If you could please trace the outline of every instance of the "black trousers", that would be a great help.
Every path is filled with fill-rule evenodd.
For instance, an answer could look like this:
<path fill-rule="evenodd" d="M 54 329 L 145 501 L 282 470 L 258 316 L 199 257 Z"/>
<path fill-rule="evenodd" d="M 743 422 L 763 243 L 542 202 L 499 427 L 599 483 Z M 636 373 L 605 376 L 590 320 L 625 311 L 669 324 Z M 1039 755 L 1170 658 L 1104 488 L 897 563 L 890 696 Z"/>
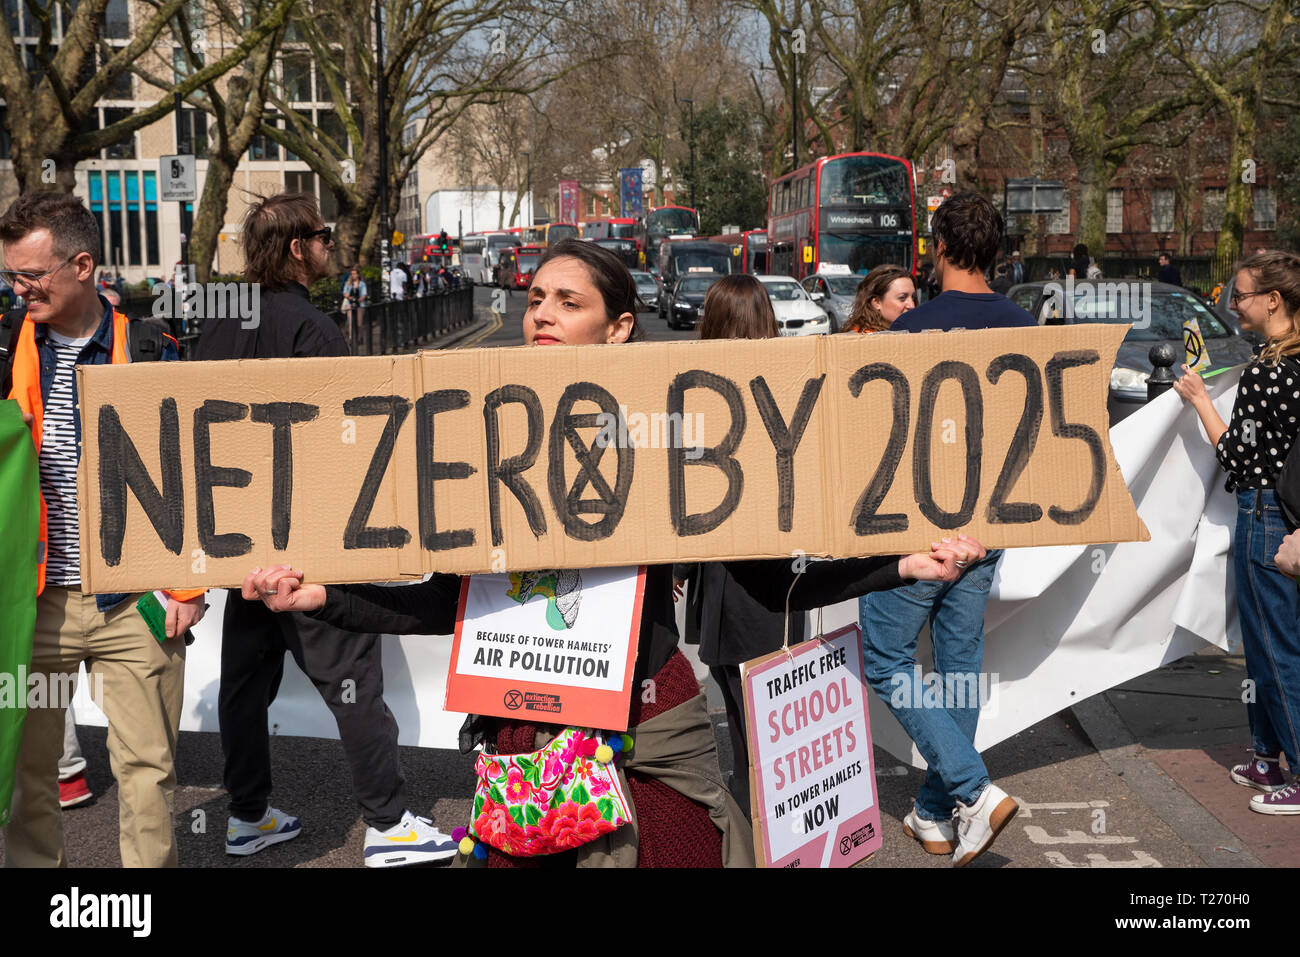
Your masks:
<path fill-rule="evenodd" d="M 243 820 L 258 821 L 267 808 L 272 788 L 267 710 L 276 696 L 283 673 L 286 649 L 316 688 L 334 716 L 353 779 L 353 790 L 367 825 L 383 830 L 397 824 L 406 809 L 405 784 L 400 765 L 397 722 L 384 701 L 380 635 L 346 632 L 299 613 L 273 613 L 259 601 L 245 601 L 237 590 L 229 591 L 223 621 L 219 715 L 224 761 L 224 784 L 230 796 L 230 813 Z"/>
<path fill-rule="evenodd" d="M 713 665 L 709 669 L 722 694 L 728 722 L 728 730 L 733 756 L 733 776 L 730 785 L 731 793 L 744 810 L 747 818 L 750 814 L 749 765 L 743 692 L 743 683 L 738 665 Z"/>

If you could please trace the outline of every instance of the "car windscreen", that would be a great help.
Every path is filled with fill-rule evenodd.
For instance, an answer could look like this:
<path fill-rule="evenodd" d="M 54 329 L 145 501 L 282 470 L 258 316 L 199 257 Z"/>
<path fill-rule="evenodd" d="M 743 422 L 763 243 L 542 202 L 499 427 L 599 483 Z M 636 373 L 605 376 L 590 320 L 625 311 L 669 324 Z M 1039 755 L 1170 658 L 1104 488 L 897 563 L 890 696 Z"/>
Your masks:
<path fill-rule="evenodd" d="M 1127 341 L 1181 340 L 1184 321 L 1196 319 L 1203 337 L 1222 338 L 1232 334 L 1213 313 L 1191 292 L 1153 291 L 1147 283 L 1097 282 L 1094 289 L 1074 291 L 1073 322 L 1133 323 L 1133 327 L 1125 337 Z M 1052 301 L 1049 296 L 1044 306 L 1050 306 Z"/>
<path fill-rule="evenodd" d="M 706 292 L 709 288 L 720 277 L 714 276 L 708 277 L 697 277 L 687 278 L 680 281 L 677 287 L 677 294 L 688 293 L 701 293 Z"/>
<path fill-rule="evenodd" d="M 850 297 L 855 296 L 859 285 L 861 281 L 861 277 L 851 276 L 825 276 L 825 280 L 829 285 L 833 294 L 837 296 Z"/>
<path fill-rule="evenodd" d="M 771 300 L 776 301 L 794 301 L 806 298 L 802 288 L 794 282 L 773 282 L 764 284 Z"/>

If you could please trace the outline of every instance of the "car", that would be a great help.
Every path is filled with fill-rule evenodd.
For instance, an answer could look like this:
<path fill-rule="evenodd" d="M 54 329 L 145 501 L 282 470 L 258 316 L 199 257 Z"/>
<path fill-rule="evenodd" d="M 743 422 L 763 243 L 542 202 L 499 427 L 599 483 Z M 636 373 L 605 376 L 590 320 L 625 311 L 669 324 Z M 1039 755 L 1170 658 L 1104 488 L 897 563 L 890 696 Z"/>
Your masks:
<path fill-rule="evenodd" d="M 641 271 L 632 271 L 631 275 L 635 283 L 637 296 L 642 306 L 644 311 L 658 310 L 660 295 L 659 285 L 655 279 L 649 272 Z"/>
<path fill-rule="evenodd" d="M 1007 295 L 1037 318 L 1042 325 L 1085 323 L 1133 323 L 1118 351 L 1110 379 L 1108 407 L 1111 425 L 1123 420 L 1147 401 L 1147 384 L 1152 368 L 1149 353 L 1152 347 L 1163 342 L 1173 346 L 1178 357 L 1173 365 L 1174 376 L 1181 376 L 1184 353 L 1183 326 L 1186 320 L 1197 320 L 1211 362 L 1206 374 L 1248 362 L 1251 358 L 1250 342 L 1230 328 L 1198 295 L 1182 287 L 1139 279 L 1102 279 L 1073 286 L 1074 303 L 1067 302 L 1062 282 L 1038 282 L 1015 285 Z"/>
<path fill-rule="evenodd" d="M 708 289 L 720 278 L 721 274 L 709 272 L 686 275 L 678 280 L 676 286 L 670 290 L 666 289 L 659 303 L 659 310 L 662 318 L 666 318 L 669 328 L 674 329 L 695 327 L 701 319 L 703 302 Z"/>
<path fill-rule="evenodd" d="M 792 336 L 830 333 L 832 329 L 831 321 L 823 307 L 812 300 L 807 291 L 793 277 L 774 275 L 759 275 L 755 276 L 766 288 L 776 316 L 780 336 Z"/>
<path fill-rule="evenodd" d="M 837 332 L 846 325 L 850 318 L 858 287 L 862 280 L 862 276 L 849 273 L 836 273 L 820 272 L 804 279 L 801 284 L 809 294 L 811 299 L 823 307 L 831 321 L 831 332 Z"/>

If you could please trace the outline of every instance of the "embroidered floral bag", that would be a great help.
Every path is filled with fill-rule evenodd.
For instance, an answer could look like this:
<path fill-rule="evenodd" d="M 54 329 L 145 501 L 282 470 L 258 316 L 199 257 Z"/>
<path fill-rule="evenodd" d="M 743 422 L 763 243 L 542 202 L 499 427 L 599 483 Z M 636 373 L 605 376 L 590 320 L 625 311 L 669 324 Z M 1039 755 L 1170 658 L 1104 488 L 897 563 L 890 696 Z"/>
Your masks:
<path fill-rule="evenodd" d="M 516 857 L 545 855 L 571 850 L 617 829 L 631 819 L 629 804 L 613 762 L 614 751 L 587 730 L 569 727 L 542 749 L 529 754 L 507 755 L 480 753 L 475 764 L 477 782 L 469 834 L 480 841 Z"/>

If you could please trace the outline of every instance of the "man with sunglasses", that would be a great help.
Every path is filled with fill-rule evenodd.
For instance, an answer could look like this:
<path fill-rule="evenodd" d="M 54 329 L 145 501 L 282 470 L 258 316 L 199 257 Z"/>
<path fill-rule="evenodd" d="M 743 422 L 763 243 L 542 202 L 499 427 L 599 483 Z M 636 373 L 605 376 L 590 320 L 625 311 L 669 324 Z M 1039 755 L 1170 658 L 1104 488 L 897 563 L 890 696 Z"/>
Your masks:
<path fill-rule="evenodd" d="M 18 401 L 37 447 L 42 505 L 39 542 L 6 542 L 4 546 L 37 551 L 37 610 L 30 673 L 46 675 L 49 688 L 58 688 L 83 665 L 103 684 L 102 708 L 109 721 L 108 747 L 119 790 L 121 859 L 124 866 L 174 866 L 178 862 L 173 827 L 174 758 L 183 694 L 185 632 L 203 616 L 203 589 L 169 592 L 164 638 L 157 641 L 135 604 L 139 594 L 86 594 L 81 591 L 77 475 L 81 442 L 75 366 L 178 359 L 175 341 L 127 319 L 96 293 L 95 275 L 102 243 L 96 219 L 78 198 L 64 194 L 38 193 L 19 197 L 0 219 L 0 241 L 4 247 L 4 279 L 25 302 L 25 309 L 7 314 L 1 395 Z M 66 700 L 27 710 L 16 768 L 11 822 L 5 834 L 7 866 L 61 866 L 66 863 L 57 775 L 58 760 L 64 749 Z"/>
<path fill-rule="evenodd" d="M 237 588 L 228 592 L 224 613 L 219 714 L 231 815 L 226 834 L 226 852 L 244 857 L 300 834 L 301 821 L 270 805 L 271 777 L 268 710 L 280 686 L 286 650 L 316 687 L 335 718 L 353 780 L 353 788 L 367 826 L 363 856 L 368 866 L 420 863 L 455 856 L 456 845 L 451 838 L 408 809 L 398 749 L 398 726 L 382 697 L 381 635 L 345 632 L 298 613 L 273 613 L 260 601 L 245 601 Z M 271 196 L 249 209 L 244 221 L 242 239 L 247 281 L 259 284 L 259 321 L 251 328 L 239 317 L 206 318 L 195 356 L 201 360 L 348 355 L 347 341 L 335 322 L 309 303 L 308 288 L 319 279 L 334 274 L 330 265 L 331 229 L 324 225 L 314 196 L 297 192 Z"/>

